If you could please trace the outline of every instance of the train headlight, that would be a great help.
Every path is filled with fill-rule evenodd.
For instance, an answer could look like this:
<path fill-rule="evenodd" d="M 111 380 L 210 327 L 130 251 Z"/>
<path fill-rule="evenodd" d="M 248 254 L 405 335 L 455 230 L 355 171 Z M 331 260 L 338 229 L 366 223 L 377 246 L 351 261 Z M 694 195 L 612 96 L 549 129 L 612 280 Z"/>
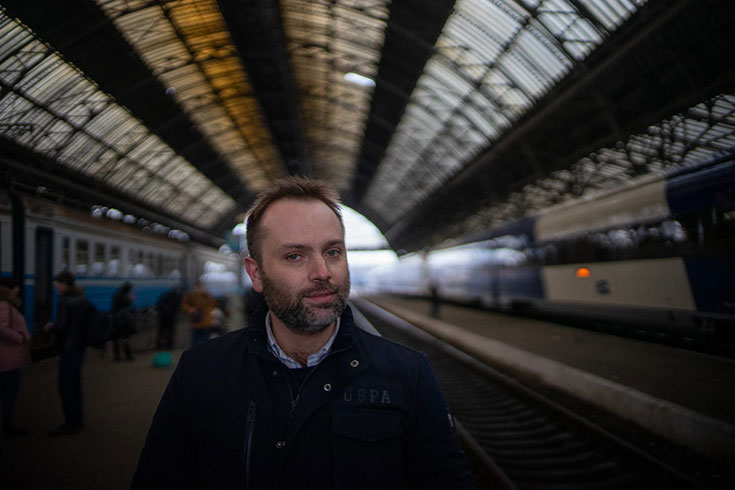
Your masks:
<path fill-rule="evenodd" d="M 576 269 L 576 277 L 579 278 L 587 278 L 591 276 L 591 273 L 589 268 L 585 267 L 580 267 Z"/>

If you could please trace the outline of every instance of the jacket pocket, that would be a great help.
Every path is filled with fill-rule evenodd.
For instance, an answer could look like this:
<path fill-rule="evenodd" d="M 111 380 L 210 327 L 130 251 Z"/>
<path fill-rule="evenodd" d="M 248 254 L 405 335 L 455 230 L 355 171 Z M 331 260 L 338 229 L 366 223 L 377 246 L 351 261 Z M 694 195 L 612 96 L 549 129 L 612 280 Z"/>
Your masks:
<path fill-rule="evenodd" d="M 401 416 L 396 412 L 368 409 L 354 409 L 334 412 L 332 423 L 335 488 L 340 489 L 385 489 L 404 488 L 404 464 L 402 436 L 403 428 Z"/>

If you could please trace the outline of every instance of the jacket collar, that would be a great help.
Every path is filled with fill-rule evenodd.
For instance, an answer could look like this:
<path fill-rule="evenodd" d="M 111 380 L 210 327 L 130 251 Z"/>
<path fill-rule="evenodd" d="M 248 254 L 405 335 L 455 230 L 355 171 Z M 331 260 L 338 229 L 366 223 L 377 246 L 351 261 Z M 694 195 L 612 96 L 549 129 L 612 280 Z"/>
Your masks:
<path fill-rule="evenodd" d="M 254 316 L 251 325 L 245 329 L 246 340 L 248 348 L 248 351 L 270 360 L 276 360 L 275 356 L 272 355 L 268 349 L 268 340 L 265 327 L 265 317 L 267 310 L 263 309 Z M 356 345 L 354 333 L 355 328 L 353 316 L 350 308 L 348 305 L 340 318 L 340 327 L 334 340 L 328 357 L 334 353 L 344 351 Z"/>

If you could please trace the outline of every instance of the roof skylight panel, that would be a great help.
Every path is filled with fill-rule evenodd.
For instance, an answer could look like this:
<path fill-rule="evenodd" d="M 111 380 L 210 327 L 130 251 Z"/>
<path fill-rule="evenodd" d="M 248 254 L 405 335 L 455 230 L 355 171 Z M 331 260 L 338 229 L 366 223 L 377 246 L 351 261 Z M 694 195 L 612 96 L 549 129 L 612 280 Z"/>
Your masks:
<path fill-rule="evenodd" d="M 487 124 L 477 124 L 478 113 L 468 102 L 466 94 L 456 105 L 458 110 L 445 120 L 446 130 L 436 132 L 444 136 L 452 134 L 459 139 L 445 143 L 450 147 L 460 143 L 460 152 L 466 158 L 478 154 L 480 149 L 499 136 L 500 132 L 531 107 L 532 103 L 545 93 L 570 70 L 573 64 L 567 53 L 581 59 L 602 41 L 602 35 L 570 3 L 562 0 L 547 0 L 543 2 L 532 2 L 537 8 L 538 21 L 530 18 L 530 13 L 518 4 L 500 1 L 467 0 L 458 2 L 437 43 L 438 52 L 428 64 L 413 96 L 413 100 L 423 100 L 418 90 L 425 78 L 434 77 L 453 90 L 467 83 L 455 81 L 458 72 L 470 80 L 482 79 L 480 91 L 492 104 L 476 104 L 485 110 L 484 117 L 492 121 L 495 131 L 488 131 Z M 455 79 L 432 72 L 432 60 L 445 56 L 457 65 L 457 72 L 452 74 Z M 412 124 L 412 120 L 406 113 L 400 124 Z M 472 94 L 472 100 L 478 100 L 477 94 Z M 443 171 L 452 166 L 444 164 Z M 571 52 L 569 45 L 576 46 Z M 484 128 L 482 133 L 475 128 Z"/>
<path fill-rule="evenodd" d="M 122 157 L 123 152 L 137 147 L 142 137 L 150 134 L 123 109 L 115 105 L 109 96 L 101 92 L 74 67 L 67 64 L 45 45 L 37 41 L 32 47 L 35 51 L 28 57 L 21 53 L 9 54 L 7 60 L 14 59 L 16 63 L 32 62 L 15 71 L 11 63 L 0 68 L 0 76 L 5 77 L 7 68 L 11 68 L 11 75 L 15 79 L 0 108 L 0 115 L 5 120 L 16 117 L 34 128 L 27 137 L 13 138 L 18 142 L 29 146 L 35 151 L 56 159 L 66 166 L 77 169 L 99 179 L 123 189 L 129 189 L 133 194 L 139 189 L 140 175 L 153 176 L 139 163 Z M 162 152 L 173 153 L 156 138 L 150 135 L 156 141 L 150 145 L 158 147 L 141 156 L 156 164 Z M 228 197 L 221 195 L 224 200 L 234 204 Z M 43 57 L 39 56 L 39 48 L 43 48 Z M 31 43 L 18 48 L 27 49 Z"/>
<path fill-rule="evenodd" d="M 544 74 L 547 79 L 553 80 L 557 80 L 572 67 L 574 62 L 564 50 L 557 39 L 549 36 L 541 24 L 532 19 L 527 29 L 520 33 L 518 40 L 517 48 L 535 67 L 535 69 Z"/>
<path fill-rule="evenodd" d="M 314 171 L 321 174 L 331 174 L 326 164 L 338 167 L 338 172 L 344 174 L 346 169 L 352 167 L 360 147 L 361 135 L 370 105 L 370 94 L 372 89 L 345 82 L 343 77 L 348 72 L 354 71 L 366 77 L 374 77 L 377 71 L 385 26 L 384 20 L 373 16 L 374 6 L 386 3 L 381 1 L 371 6 L 360 5 L 361 11 L 351 2 L 340 0 L 333 2 L 282 1 L 281 5 L 286 35 L 291 53 L 297 87 L 302 96 L 300 102 L 308 140 L 313 151 L 321 156 L 316 162 Z M 328 144 L 335 132 L 342 133 L 341 144 L 338 148 Z"/>
<path fill-rule="evenodd" d="M 647 0 L 578 0 L 607 30 L 611 32 L 621 25 L 625 20 L 647 2 Z"/>
<path fill-rule="evenodd" d="M 146 8 L 136 11 L 125 11 L 123 0 L 95 0 L 117 26 L 142 59 L 167 87 L 174 87 L 173 96 L 214 147 L 252 189 L 257 191 L 267 184 L 270 177 L 281 176 L 282 170 L 278 155 L 270 141 L 270 135 L 264 128 L 264 122 L 251 93 L 241 64 L 215 2 L 208 0 L 183 0 L 162 4 L 151 1 Z M 241 142 L 238 148 L 223 147 L 216 136 L 226 128 L 238 134 Z M 233 114 L 242 114 L 241 103 L 254 108 L 250 117 L 234 119 Z M 223 73 L 230 73 L 229 87 L 219 83 L 215 88 L 213 80 Z M 219 97 L 220 92 L 233 89 L 240 97 Z M 253 152 L 255 159 L 242 157 L 247 152 Z M 210 105 L 204 110 L 205 102 Z"/>
<path fill-rule="evenodd" d="M 570 11 L 562 12 L 557 12 L 539 11 L 537 21 L 547 29 L 554 36 L 559 39 L 561 45 L 566 52 L 573 56 L 575 60 L 580 60 L 584 58 L 598 45 L 603 41 L 603 34 L 597 30 L 589 19 L 583 17 L 572 8 Z"/>
<path fill-rule="evenodd" d="M 72 168 L 89 171 L 88 164 L 96 149 L 100 147 L 96 141 L 85 134 L 72 132 L 68 133 L 69 137 L 64 143 L 63 148 L 56 157 L 67 161 L 67 165 Z"/>
<path fill-rule="evenodd" d="M 38 137 L 33 143 L 33 149 L 37 151 L 43 151 L 48 155 L 54 157 L 58 156 L 65 148 L 74 132 L 74 128 L 65 121 L 58 119 L 54 119 L 51 123 L 42 127 L 38 133 Z M 69 162 L 64 163 L 69 164 Z"/>

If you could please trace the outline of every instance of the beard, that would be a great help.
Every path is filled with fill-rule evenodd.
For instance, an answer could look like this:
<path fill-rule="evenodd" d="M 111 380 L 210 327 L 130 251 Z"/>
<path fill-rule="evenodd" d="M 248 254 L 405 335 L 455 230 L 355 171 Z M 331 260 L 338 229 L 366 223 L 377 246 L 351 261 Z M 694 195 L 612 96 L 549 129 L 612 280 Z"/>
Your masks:
<path fill-rule="evenodd" d="M 320 332 L 337 320 L 346 308 L 350 290 L 350 280 L 348 275 L 343 284 L 336 284 L 326 281 L 306 290 L 295 292 L 289 288 L 275 283 L 262 273 L 261 281 L 265 301 L 272 313 L 280 319 L 292 332 L 302 335 L 308 335 Z M 305 302 L 305 297 L 320 293 L 330 293 L 335 294 L 334 300 L 328 303 L 309 305 Z"/>

